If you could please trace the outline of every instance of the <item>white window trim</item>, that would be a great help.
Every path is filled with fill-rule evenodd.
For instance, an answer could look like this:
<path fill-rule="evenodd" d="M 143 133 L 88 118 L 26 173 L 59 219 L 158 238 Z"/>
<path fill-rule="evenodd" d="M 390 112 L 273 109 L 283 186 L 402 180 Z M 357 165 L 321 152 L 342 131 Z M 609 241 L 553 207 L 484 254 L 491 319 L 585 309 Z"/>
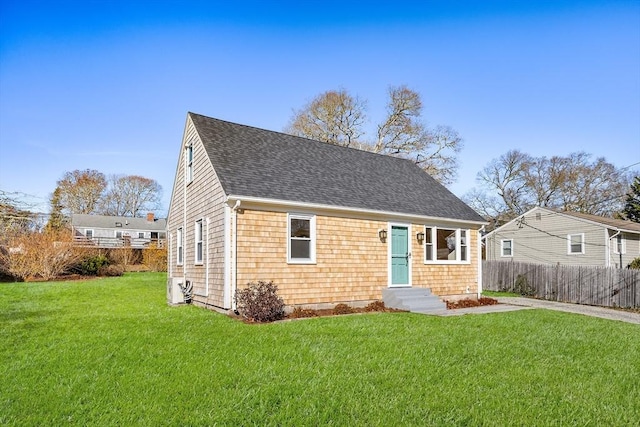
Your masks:
<path fill-rule="evenodd" d="M 114 230 L 114 237 L 116 238 L 120 238 L 120 239 L 124 238 L 124 234 L 122 230 Z M 118 236 L 118 233 L 120 233 L 120 236 Z"/>
<path fill-rule="evenodd" d="M 85 237 L 89 239 L 93 239 L 95 235 L 94 233 L 94 229 L 85 229 L 84 233 Z M 87 236 L 87 232 L 88 234 L 90 231 L 91 236 Z"/>
<path fill-rule="evenodd" d="M 584 233 L 573 233 L 567 235 L 567 254 L 570 255 L 580 255 L 585 254 L 585 244 Z M 581 251 L 579 252 L 572 252 L 571 248 L 572 244 L 572 236 L 581 236 Z"/>
<path fill-rule="evenodd" d="M 623 255 L 627 253 L 626 243 L 626 239 L 623 234 L 618 234 L 614 240 L 613 246 L 613 252 L 618 255 L 622 254 Z M 622 251 L 618 251 L 618 239 L 622 240 L 621 241 Z"/>
<path fill-rule="evenodd" d="M 146 238 L 146 233 L 144 232 L 137 232 L 138 236 L 137 237 L 138 239 L 142 239 Z"/>
<path fill-rule="evenodd" d="M 443 226 L 442 227 L 425 225 L 424 228 L 425 238 L 423 252 L 423 260 L 424 264 L 471 264 L 470 241 L 470 230 L 463 228 L 455 228 Z M 437 229 L 451 230 L 455 230 L 456 248 L 456 260 L 441 260 L 437 259 Z M 426 256 L 427 254 L 427 243 L 428 237 L 426 236 L 430 228 L 432 234 L 431 238 L 433 249 L 432 253 L 433 253 L 434 260 L 428 260 Z M 461 260 L 461 241 L 462 231 L 466 232 L 467 239 L 466 248 L 466 260 Z"/>
<path fill-rule="evenodd" d="M 513 257 L 514 247 L 514 243 L 513 239 L 502 239 L 501 242 L 501 257 L 506 257 L 511 258 Z M 504 250 L 504 243 L 507 242 L 507 241 L 511 243 L 510 248 L 511 254 L 507 255 L 505 255 Z"/>
<path fill-rule="evenodd" d="M 316 216 L 312 214 L 305 214 L 289 213 L 287 216 L 287 264 L 316 264 Z M 310 221 L 310 258 L 291 258 L 291 219 L 301 219 Z"/>
<path fill-rule="evenodd" d="M 184 247 L 183 242 L 184 236 L 183 229 L 184 228 L 180 227 L 177 229 L 176 236 L 176 265 L 180 266 L 184 264 Z"/>
<path fill-rule="evenodd" d="M 194 173 L 193 163 L 194 155 L 193 144 L 189 144 L 186 148 L 185 153 L 185 182 L 188 184 L 193 181 Z M 189 152 L 191 155 L 191 159 L 189 159 Z"/>
<path fill-rule="evenodd" d="M 203 265 L 204 253 L 204 224 L 203 219 L 198 219 L 200 220 L 195 221 L 194 230 L 194 265 Z M 200 254 L 201 258 L 198 258 L 198 244 L 202 245 L 201 246 Z M 200 230 L 197 229 L 200 228 Z M 197 232 L 200 231 L 200 233 Z"/>

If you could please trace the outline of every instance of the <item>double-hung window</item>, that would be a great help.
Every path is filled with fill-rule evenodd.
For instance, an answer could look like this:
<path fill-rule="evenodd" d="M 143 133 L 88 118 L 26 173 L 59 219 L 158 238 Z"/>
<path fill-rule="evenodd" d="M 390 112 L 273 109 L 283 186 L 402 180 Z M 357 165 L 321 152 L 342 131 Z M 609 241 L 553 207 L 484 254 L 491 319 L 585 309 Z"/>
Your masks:
<path fill-rule="evenodd" d="M 201 218 L 200 220 L 196 221 L 195 226 L 195 264 L 203 264 L 203 222 Z"/>
<path fill-rule="evenodd" d="M 187 184 L 191 182 L 193 179 L 193 145 L 190 145 L 186 147 L 186 154 L 185 158 L 186 164 L 186 176 L 185 176 Z"/>
<path fill-rule="evenodd" d="M 91 239 L 93 238 L 94 230 L 92 229 L 86 229 L 85 232 L 85 236 L 87 239 Z"/>
<path fill-rule="evenodd" d="M 569 234 L 567 237 L 568 250 L 568 254 L 585 254 L 584 233 L 578 234 Z"/>
<path fill-rule="evenodd" d="M 425 263 L 469 263 L 469 230 L 456 228 L 425 227 L 425 245 L 424 259 Z"/>
<path fill-rule="evenodd" d="M 177 265 L 182 265 L 183 263 L 183 231 L 182 227 L 177 229 L 176 237 L 177 243 L 176 241 L 176 246 L 177 254 L 176 252 Z"/>
<path fill-rule="evenodd" d="M 315 229 L 316 219 L 315 215 L 295 214 L 288 214 L 288 263 L 311 264 L 315 263 Z"/>
<path fill-rule="evenodd" d="M 622 234 L 618 234 L 614 243 L 614 253 L 617 254 L 626 254 L 626 240 L 623 236 Z"/>
<path fill-rule="evenodd" d="M 513 240 L 511 239 L 506 239 L 501 241 L 501 256 L 504 257 L 512 257 L 513 255 Z"/>

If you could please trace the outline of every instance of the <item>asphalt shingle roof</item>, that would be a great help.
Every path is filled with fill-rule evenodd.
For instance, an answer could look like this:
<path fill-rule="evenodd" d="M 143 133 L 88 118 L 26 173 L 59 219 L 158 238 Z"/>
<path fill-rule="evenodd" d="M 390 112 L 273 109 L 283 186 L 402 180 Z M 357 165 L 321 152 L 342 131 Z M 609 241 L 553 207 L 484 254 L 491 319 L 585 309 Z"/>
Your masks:
<path fill-rule="evenodd" d="M 227 195 L 253 197 L 352 208 L 470 221 L 485 222 L 476 212 L 411 161 L 338 146 L 281 133 L 228 122 L 193 113 L 189 113 L 224 190 Z"/>

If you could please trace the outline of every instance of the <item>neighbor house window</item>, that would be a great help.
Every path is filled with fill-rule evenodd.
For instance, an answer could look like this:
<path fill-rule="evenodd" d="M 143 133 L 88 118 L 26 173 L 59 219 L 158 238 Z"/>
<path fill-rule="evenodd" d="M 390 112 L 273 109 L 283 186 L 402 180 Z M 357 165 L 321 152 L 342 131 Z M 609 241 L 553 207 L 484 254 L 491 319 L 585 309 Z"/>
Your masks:
<path fill-rule="evenodd" d="M 138 232 L 138 238 L 141 239 L 145 238 L 145 233 L 143 232 Z"/>
<path fill-rule="evenodd" d="M 119 239 L 121 239 L 123 236 L 123 232 L 121 231 L 115 231 L 115 237 Z"/>
<path fill-rule="evenodd" d="M 582 233 L 580 234 L 571 234 L 567 236 L 568 244 L 568 254 L 585 254 L 584 245 L 584 234 Z"/>
<path fill-rule="evenodd" d="M 198 220 L 195 224 L 195 264 L 202 264 L 203 260 L 203 220 Z"/>
<path fill-rule="evenodd" d="M 425 263 L 465 263 L 469 262 L 469 230 L 453 228 L 425 227 Z"/>
<path fill-rule="evenodd" d="M 183 262 L 183 232 L 182 228 L 178 228 L 177 231 L 177 238 L 176 236 L 177 244 L 177 264 L 182 266 Z"/>
<path fill-rule="evenodd" d="M 614 253 L 619 254 L 626 254 L 626 240 L 623 236 L 622 234 L 618 234 L 615 241 L 614 246 Z"/>
<path fill-rule="evenodd" d="M 512 257 L 513 255 L 513 242 L 512 238 L 507 240 L 502 240 L 501 243 L 501 256 L 504 257 Z"/>
<path fill-rule="evenodd" d="M 92 229 L 89 229 L 85 230 L 85 236 L 87 239 L 91 239 L 93 238 L 94 230 Z"/>
<path fill-rule="evenodd" d="M 288 261 L 291 263 L 315 263 L 315 215 L 290 214 L 288 217 Z"/>
<path fill-rule="evenodd" d="M 190 183 L 193 179 L 193 147 L 194 146 L 190 145 L 186 147 L 186 183 Z"/>

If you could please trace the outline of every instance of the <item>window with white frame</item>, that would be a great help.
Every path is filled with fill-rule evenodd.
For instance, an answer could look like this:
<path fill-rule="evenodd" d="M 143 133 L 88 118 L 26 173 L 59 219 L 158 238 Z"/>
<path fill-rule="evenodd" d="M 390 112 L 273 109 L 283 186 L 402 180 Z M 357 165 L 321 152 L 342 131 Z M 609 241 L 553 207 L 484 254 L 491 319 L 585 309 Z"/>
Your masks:
<path fill-rule="evenodd" d="M 183 263 L 183 232 L 182 228 L 178 228 L 177 231 L 176 236 L 177 244 L 176 242 L 176 246 L 177 254 L 176 252 L 177 265 L 182 265 Z"/>
<path fill-rule="evenodd" d="M 186 167 L 185 171 L 186 173 L 186 184 L 190 183 L 193 179 L 193 145 L 190 145 L 186 147 L 186 157 L 185 155 Z"/>
<path fill-rule="evenodd" d="M 501 241 L 501 256 L 504 257 L 512 257 L 513 255 L 513 240 L 511 239 L 505 239 Z"/>
<path fill-rule="evenodd" d="M 568 254 L 585 254 L 584 236 L 584 232 L 579 234 L 570 234 L 567 236 L 568 250 Z"/>
<path fill-rule="evenodd" d="M 200 220 L 196 221 L 195 226 L 195 264 L 203 264 L 203 222 L 201 218 Z"/>
<path fill-rule="evenodd" d="M 123 237 L 123 232 L 118 230 L 116 231 L 115 232 L 115 238 L 122 239 Z"/>
<path fill-rule="evenodd" d="M 92 229 L 86 229 L 85 232 L 85 236 L 87 239 L 91 239 L 93 238 L 94 230 Z"/>
<path fill-rule="evenodd" d="M 145 238 L 145 233 L 143 232 L 138 232 L 138 238 L 141 239 Z"/>
<path fill-rule="evenodd" d="M 424 259 L 425 263 L 469 263 L 469 230 L 456 228 L 432 227 L 425 227 L 425 248 Z"/>
<path fill-rule="evenodd" d="M 315 227 L 316 219 L 315 215 L 293 214 L 288 214 L 288 263 L 295 263 L 308 264 L 315 263 Z"/>
<path fill-rule="evenodd" d="M 618 234 L 614 243 L 614 253 L 617 254 L 626 254 L 626 240 L 622 234 Z"/>

